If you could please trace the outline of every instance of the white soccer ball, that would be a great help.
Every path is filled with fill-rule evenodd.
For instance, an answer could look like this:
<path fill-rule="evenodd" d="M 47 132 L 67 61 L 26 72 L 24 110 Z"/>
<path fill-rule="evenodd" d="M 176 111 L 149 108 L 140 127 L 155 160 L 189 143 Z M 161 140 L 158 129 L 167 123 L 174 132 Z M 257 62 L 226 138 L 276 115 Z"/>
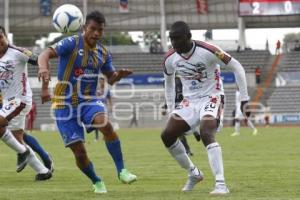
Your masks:
<path fill-rule="evenodd" d="M 83 17 L 82 13 L 79 8 L 74 5 L 70 4 L 64 4 L 56 9 L 53 15 L 52 22 L 56 30 L 64 34 L 68 33 L 72 33 L 76 32 L 81 28 L 83 21 Z"/>

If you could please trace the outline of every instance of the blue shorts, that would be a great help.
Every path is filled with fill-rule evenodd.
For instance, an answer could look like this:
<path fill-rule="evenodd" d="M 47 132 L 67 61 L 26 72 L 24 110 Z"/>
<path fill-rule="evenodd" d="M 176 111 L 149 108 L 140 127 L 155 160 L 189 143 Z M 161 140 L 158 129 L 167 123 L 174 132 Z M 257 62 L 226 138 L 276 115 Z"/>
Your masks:
<path fill-rule="evenodd" d="M 84 141 L 84 130 L 83 125 L 85 126 L 88 133 L 96 129 L 92 125 L 94 118 L 97 113 L 107 113 L 105 106 L 100 100 L 95 99 L 90 101 L 81 103 L 76 107 L 68 107 L 61 109 L 56 109 L 55 112 L 56 123 L 62 138 L 66 147 L 70 145 L 79 141 Z"/>

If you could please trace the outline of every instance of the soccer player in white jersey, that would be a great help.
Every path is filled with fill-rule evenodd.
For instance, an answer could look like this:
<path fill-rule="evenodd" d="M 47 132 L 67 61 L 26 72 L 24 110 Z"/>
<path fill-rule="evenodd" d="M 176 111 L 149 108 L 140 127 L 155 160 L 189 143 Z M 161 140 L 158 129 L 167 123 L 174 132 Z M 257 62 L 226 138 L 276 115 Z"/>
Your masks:
<path fill-rule="evenodd" d="M 247 103 L 249 98 L 247 90 L 247 85 L 245 77 L 245 71 L 239 62 L 217 47 L 208 43 L 199 41 L 195 41 L 191 39 L 192 36 L 188 25 L 184 22 L 180 21 L 174 23 L 171 27 L 169 35 L 173 48 L 166 54 L 164 63 L 165 87 L 165 96 L 170 115 L 166 126 L 161 135 L 162 141 L 170 153 L 182 168 L 188 172 L 188 179 L 185 185 L 182 189 L 184 191 L 189 191 L 193 189 L 195 185 L 203 179 L 203 173 L 195 166 L 186 153 L 183 146 L 178 139 L 184 133 L 200 124 L 200 130 L 202 141 L 207 150 L 208 158 L 211 169 L 215 178 L 215 188 L 209 193 L 215 195 L 221 195 L 230 193 L 225 183 L 222 154 L 221 148 L 215 139 L 215 134 L 221 119 L 222 111 L 224 104 L 224 94 L 222 82 L 220 75 L 220 65 L 230 69 L 234 72 L 241 94 L 240 98 L 243 106 Z M 174 83 L 175 75 L 180 77 L 183 87 L 183 94 L 184 98 L 180 105 L 175 108 L 174 95 Z"/>
<path fill-rule="evenodd" d="M 245 119 L 246 121 L 247 126 L 253 130 L 252 134 L 255 135 L 257 135 L 258 131 L 255 127 L 254 125 L 249 118 L 244 115 L 241 111 L 240 106 L 241 108 L 240 94 L 239 90 L 237 90 L 235 95 L 236 99 L 235 97 L 236 104 L 235 109 L 235 132 L 230 135 L 233 136 L 239 136 L 240 134 L 240 125 L 241 121 Z"/>
<path fill-rule="evenodd" d="M 37 172 L 35 179 L 38 180 L 45 180 L 51 178 L 52 174 L 38 159 L 29 146 L 25 147 L 24 144 L 23 137 L 25 125 L 25 116 L 30 111 L 32 103 L 32 92 L 27 77 L 27 62 L 34 61 L 30 59 L 31 52 L 27 50 L 13 47 L 8 43 L 7 35 L 4 28 L 0 25 L 0 87 L 3 103 L 2 109 L 0 111 L 0 136 L 3 142 L 24 156 L 18 156 L 18 161 L 17 172 L 21 171 L 25 168 L 24 160 Z M 16 143 L 15 137 L 18 141 Z M 37 63 L 36 59 L 34 63 Z"/>

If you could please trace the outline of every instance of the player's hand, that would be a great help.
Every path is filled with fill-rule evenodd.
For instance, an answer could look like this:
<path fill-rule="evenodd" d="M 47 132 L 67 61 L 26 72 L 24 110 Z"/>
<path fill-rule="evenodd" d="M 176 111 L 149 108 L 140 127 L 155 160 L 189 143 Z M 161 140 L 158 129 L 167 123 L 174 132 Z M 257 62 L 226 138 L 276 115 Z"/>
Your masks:
<path fill-rule="evenodd" d="M 50 72 L 49 70 L 44 68 L 42 69 L 40 68 L 38 72 L 38 80 L 41 81 L 41 80 L 45 82 L 49 82 L 50 80 L 50 76 L 51 78 Z"/>
<path fill-rule="evenodd" d="M 41 69 L 41 67 L 38 72 L 38 80 L 41 81 L 41 80 L 45 82 L 49 82 L 50 80 L 51 74 L 50 76 L 50 71 L 47 69 L 43 69 L 45 68 Z"/>
<path fill-rule="evenodd" d="M 41 94 L 41 98 L 42 104 L 43 104 L 51 100 L 51 97 L 49 92 L 48 89 L 42 89 Z"/>
<path fill-rule="evenodd" d="M 241 108 L 240 108 L 242 113 L 244 113 L 242 114 L 248 118 L 251 114 L 250 109 L 250 108 L 248 104 L 248 101 L 242 101 L 241 104 Z"/>
<path fill-rule="evenodd" d="M 130 71 L 132 70 L 126 69 L 122 69 L 120 70 L 116 71 L 118 72 L 113 73 L 113 75 L 109 78 L 108 83 L 112 85 L 113 84 L 116 82 L 120 81 L 122 78 L 126 77 L 134 72 Z"/>

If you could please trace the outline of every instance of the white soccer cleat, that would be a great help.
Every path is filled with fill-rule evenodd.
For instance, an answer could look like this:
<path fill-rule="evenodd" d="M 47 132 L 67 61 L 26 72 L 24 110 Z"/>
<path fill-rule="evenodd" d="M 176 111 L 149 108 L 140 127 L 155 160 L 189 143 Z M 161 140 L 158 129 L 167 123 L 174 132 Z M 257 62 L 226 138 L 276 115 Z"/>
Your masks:
<path fill-rule="evenodd" d="M 190 175 L 189 174 L 188 179 L 186 183 L 182 189 L 182 191 L 186 192 L 189 191 L 193 190 L 194 186 L 198 183 L 204 179 L 203 173 L 199 170 L 197 171 L 199 171 L 199 175 Z"/>
<path fill-rule="evenodd" d="M 227 188 L 226 184 L 217 184 L 214 189 L 214 190 L 209 193 L 212 195 L 225 195 L 230 193 L 228 188 Z"/>

